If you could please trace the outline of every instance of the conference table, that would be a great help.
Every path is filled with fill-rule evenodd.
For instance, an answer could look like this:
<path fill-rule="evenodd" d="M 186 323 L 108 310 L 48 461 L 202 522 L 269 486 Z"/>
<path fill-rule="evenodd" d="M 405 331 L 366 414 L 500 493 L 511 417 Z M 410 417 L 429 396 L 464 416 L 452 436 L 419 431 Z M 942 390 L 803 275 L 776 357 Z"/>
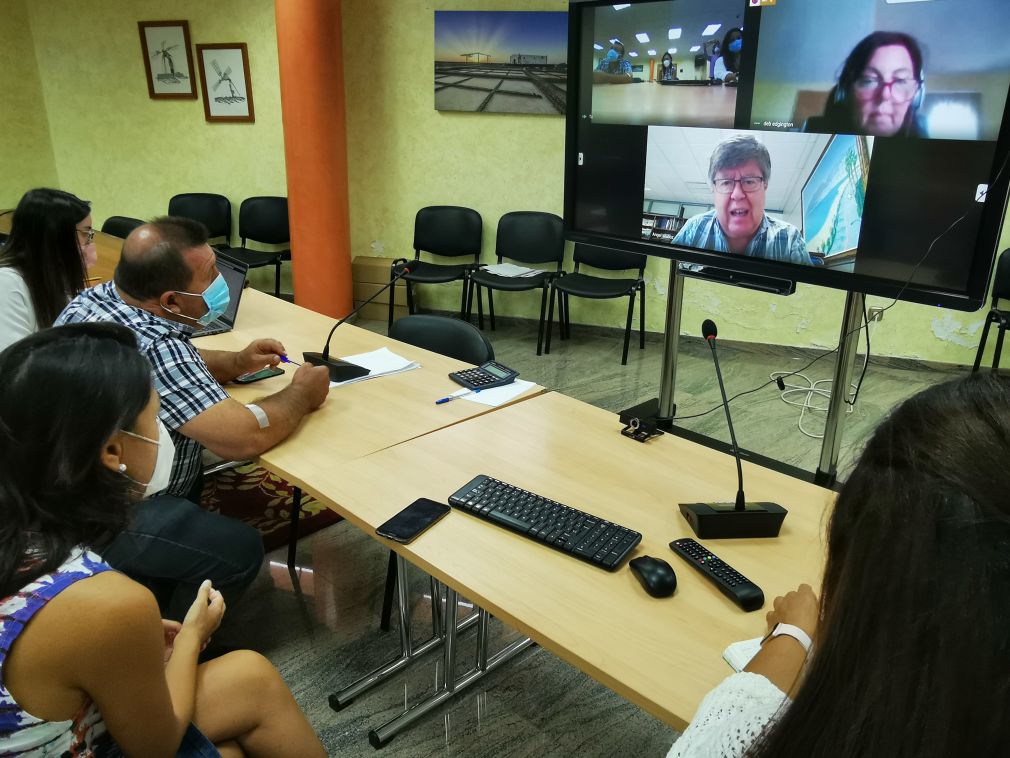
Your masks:
<path fill-rule="evenodd" d="M 692 84 L 661 85 L 657 82 L 638 82 L 627 84 L 594 84 L 592 91 L 592 115 L 594 123 L 649 124 L 665 124 L 681 126 L 733 127 L 736 107 L 737 88 L 718 84 L 709 86 Z"/>
<path fill-rule="evenodd" d="M 445 375 L 463 364 L 346 324 L 335 331 L 330 353 L 343 357 L 384 346 L 423 365 L 421 369 L 338 387 L 289 439 L 262 455 L 258 463 L 306 491 L 396 553 L 402 578 L 408 563 L 428 573 L 445 593 L 445 614 L 425 644 L 410 643 L 409 625 L 401 626 L 401 655 L 329 698 L 334 708 L 346 707 L 355 697 L 395 675 L 422 655 L 440 649 L 445 657 L 442 681 L 436 693 L 368 735 L 376 747 L 535 642 L 673 727 L 683 730 L 704 694 L 731 672 L 720 656 L 729 643 L 763 634 L 764 613 L 743 613 L 668 548 L 670 540 L 693 535 L 677 503 L 732 499 L 737 488 L 732 457 L 668 433 L 643 444 L 622 436 L 616 415 L 538 386 L 507 406 L 492 409 L 461 400 L 438 406 L 433 401 L 457 388 Z M 678 575 L 678 589 L 670 599 L 649 597 L 626 566 L 606 572 L 456 510 L 412 543 L 405 545 L 377 538 L 374 529 L 419 496 L 443 502 L 477 474 L 486 474 L 642 532 L 643 540 L 630 556 L 651 555 L 668 560 Z M 766 604 L 805 581 L 817 585 L 823 567 L 822 520 L 834 493 L 748 462 L 743 463 L 749 499 L 777 501 L 790 511 L 778 539 L 706 541 L 706 546 L 764 589 Z M 302 350 L 320 350 L 331 319 L 252 290 L 245 292 L 234 331 L 198 340 L 201 347 L 237 350 L 256 337 L 277 337 L 295 359 Z M 487 613 L 527 636 L 494 655 L 487 652 Z M 473 667 L 461 674 L 455 658 L 456 635 L 476 625 L 479 651 Z M 245 402 L 282 388 L 291 377 L 280 376 L 251 385 L 227 387 L 232 395 Z M 481 610 L 457 624 L 457 596 L 470 598 Z M 398 583 L 400 609 L 409 608 L 403 582 Z"/>

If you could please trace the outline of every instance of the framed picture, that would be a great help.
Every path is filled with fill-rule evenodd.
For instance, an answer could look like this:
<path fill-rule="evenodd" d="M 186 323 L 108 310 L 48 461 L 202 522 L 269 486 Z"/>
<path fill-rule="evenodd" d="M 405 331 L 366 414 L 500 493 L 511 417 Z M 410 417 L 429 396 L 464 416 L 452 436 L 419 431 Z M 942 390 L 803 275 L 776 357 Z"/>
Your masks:
<path fill-rule="evenodd" d="M 804 234 L 810 251 L 821 254 L 827 259 L 856 252 L 862 217 L 873 138 L 854 135 L 837 135 L 831 139 L 803 187 L 801 197 L 801 210 Z"/>
<path fill-rule="evenodd" d="M 251 80 L 249 70 L 247 47 L 245 43 L 216 43 L 212 44 L 200 44 L 196 46 L 206 120 L 210 122 L 255 122 Z"/>
<path fill-rule="evenodd" d="M 193 74 L 193 66 L 188 21 L 154 21 L 150 22 L 138 22 L 149 95 L 153 99 L 193 99 L 197 97 Z"/>
<path fill-rule="evenodd" d="M 448 111 L 566 115 L 568 13 L 561 11 L 451 11 L 435 10 L 434 15 L 434 97 L 436 110 Z"/>

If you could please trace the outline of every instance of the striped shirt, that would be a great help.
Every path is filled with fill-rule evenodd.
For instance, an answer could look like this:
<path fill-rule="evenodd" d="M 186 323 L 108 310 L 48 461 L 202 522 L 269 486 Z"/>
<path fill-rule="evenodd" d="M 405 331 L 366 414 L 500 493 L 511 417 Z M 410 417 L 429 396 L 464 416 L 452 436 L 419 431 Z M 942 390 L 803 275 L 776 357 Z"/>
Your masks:
<path fill-rule="evenodd" d="M 743 255 L 777 261 L 811 266 L 812 260 L 807 250 L 806 242 L 799 230 L 791 224 L 770 217 L 766 214 L 754 236 L 744 250 Z M 726 253 L 730 252 L 729 244 L 716 217 L 716 211 L 713 209 L 688 220 L 672 242 L 674 244 Z"/>
<path fill-rule="evenodd" d="M 191 341 L 193 328 L 156 316 L 146 311 L 126 304 L 119 295 L 113 282 L 107 282 L 80 293 L 56 319 L 56 325 L 85 322 L 112 321 L 132 329 L 137 337 L 140 351 L 152 363 L 155 387 L 161 402 L 159 417 L 170 431 L 176 450 L 170 484 L 164 492 L 184 498 L 194 485 L 201 471 L 202 444 L 177 432 L 180 427 L 228 397 Z"/>

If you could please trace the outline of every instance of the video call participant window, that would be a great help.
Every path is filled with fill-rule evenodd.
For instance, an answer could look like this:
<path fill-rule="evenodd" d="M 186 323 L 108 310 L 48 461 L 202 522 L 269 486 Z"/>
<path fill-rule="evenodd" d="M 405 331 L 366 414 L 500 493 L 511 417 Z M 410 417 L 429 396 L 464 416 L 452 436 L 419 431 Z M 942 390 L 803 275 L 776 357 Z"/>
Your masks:
<path fill-rule="evenodd" d="M 803 134 L 651 126 L 648 130 L 642 237 L 651 241 L 808 266 L 825 266 L 842 271 L 853 271 L 862 221 L 873 140 L 864 136 Z"/>
<path fill-rule="evenodd" d="M 666 0 L 623 7 L 619 4 L 595 7 L 593 19 L 593 36 L 584 43 L 592 46 L 592 52 L 582 58 L 592 61 L 592 120 L 598 124 L 655 124 L 733 128 L 736 113 L 738 76 L 741 58 L 743 16 L 746 6 L 742 0 Z"/>
<path fill-rule="evenodd" d="M 754 128 L 967 140 L 996 140 L 1003 115 L 1010 78 L 1010 46 L 1005 38 L 1010 25 L 1009 0 L 845 0 L 841 2 L 812 2 L 808 0 L 779 0 L 761 8 L 758 46 L 750 125 Z"/>

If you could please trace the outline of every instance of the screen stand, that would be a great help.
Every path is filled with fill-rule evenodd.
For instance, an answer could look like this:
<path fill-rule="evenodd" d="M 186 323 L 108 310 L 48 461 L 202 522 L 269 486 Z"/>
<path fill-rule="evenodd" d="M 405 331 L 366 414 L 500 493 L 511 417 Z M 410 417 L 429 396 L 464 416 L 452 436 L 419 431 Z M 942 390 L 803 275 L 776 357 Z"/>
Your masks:
<path fill-rule="evenodd" d="M 819 464 L 815 474 L 815 482 L 823 486 L 832 486 L 836 479 L 846 401 L 850 399 L 851 379 L 857 353 L 859 334 L 866 299 L 862 293 L 848 292 L 846 297 L 844 314 L 840 331 L 839 344 Z"/>
<path fill-rule="evenodd" d="M 671 260 L 667 296 L 667 302 L 659 397 L 648 400 L 620 412 L 620 420 L 627 428 L 644 429 L 651 437 L 654 430 L 669 431 L 673 428 L 673 419 L 676 414 L 676 405 L 674 401 L 684 282 L 684 278 L 679 269 L 679 262 Z M 633 434 L 625 434 L 637 439 Z"/>

